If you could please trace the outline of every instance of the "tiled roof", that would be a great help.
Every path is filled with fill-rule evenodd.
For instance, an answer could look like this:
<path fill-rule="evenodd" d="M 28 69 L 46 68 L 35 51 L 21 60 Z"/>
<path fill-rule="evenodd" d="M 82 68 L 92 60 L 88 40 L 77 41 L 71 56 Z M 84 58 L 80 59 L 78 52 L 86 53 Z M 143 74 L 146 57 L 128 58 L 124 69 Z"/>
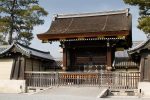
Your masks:
<path fill-rule="evenodd" d="M 137 62 L 134 61 L 128 57 L 117 57 L 116 56 L 115 61 L 113 65 L 115 68 L 116 69 L 121 69 L 124 68 L 122 69 L 127 68 L 138 68 L 138 66 L 139 66 Z"/>
<path fill-rule="evenodd" d="M 0 52 L 1 52 L 8 48 L 10 45 L 0 45 Z"/>
<path fill-rule="evenodd" d="M 75 14 L 61 15 L 57 15 L 52 22 L 52 23 L 49 30 L 45 33 L 43 34 L 62 34 L 79 33 L 89 33 L 102 32 L 119 31 L 127 31 L 131 30 L 131 15 L 128 10 L 127 8 L 126 10 L 114 11 L 105 12 L 89 13 Z"/>
<path fill-rule="evenodd" d="M 141 51 L 143 49 L 150 48 L 150 39 L 146 39 L 148 40 L 142 42 L 136 46 L 132 48 L 129 50 L 128 51 L 129 54 L 133 54 L 133 53 Z"/>
<path fill-rule="evenodd" d="M 13 48 L 15 48 L 21 53 L 24 55 L 29 56 L 29 57 L 32 56 L 38 57 L 46 59 L 50 59 L 53 60 L 53 58 L 50 54 L 50 52 L 46 52 L 42 51 L 29 47 L 23 45 L 17 42 L 13 42 L 15 43 L 12 43 L 12 45 L 2 46 L 0 46 L 0 55 L 2 55 L 6 53 Z"/>
<path fill-rule="evenodd" d="M 129 51 L 127 50 L 123 50 L 125 51 L 119 51 L 115 52 L 115 59 L 113 65 L 115 68 L 115 69 L 119 69 L 134 68 L 138 68 L 139 67 L 138 62 L 136 62 L 131 59 L 130 58 L 127 52 Z M 138 46 L 140 44 L 144 42 L 142 41 L 133 41 L 133 43 L 132 47 L 134 48 Z"/>
<path fill-rule="evenodd" d="M 131 50 L 129 49 L 130 50 L 118 51 L 115 52 L 115 57 L 129 57 L 128 52 L 129 51 Z M 143 44 L 143 41 L 133 41 L 132 48 L 131 49 L 134 48 L 135 48 L 141 44 Z"/>

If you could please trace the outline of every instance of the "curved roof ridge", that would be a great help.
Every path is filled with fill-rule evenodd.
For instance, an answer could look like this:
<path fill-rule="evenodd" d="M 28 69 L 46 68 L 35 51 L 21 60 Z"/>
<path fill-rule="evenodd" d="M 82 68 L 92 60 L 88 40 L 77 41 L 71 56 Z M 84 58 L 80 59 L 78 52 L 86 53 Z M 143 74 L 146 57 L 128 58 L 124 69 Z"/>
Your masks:
<path fill-rule="evenodd" d="M 6 45 L 9 47 L 4 50 L 5 51 L 0 52 L 0 54 L 6 53 L 8 51 L 13 47 L 15 42 L 14 42 L 10 45 Z"/>
<path fill-rule="evenodd" d="M 17 48 L 21 51 L 20 52 L 24 54 L 25 52 L 25 55 L 30 56 L 30 51 L 28 49 L 28 51 L 22 48 L 21 47 L 17 42 L 14 44 L 16 47 Z"/>
<path fill-rule="evenodd" d="M 24 47 L 38 52 L 45 53 L 49 54 L 51 52 L 47 51 L 44 51 L 36 49 L 35 49 L 31 47 L 26 46 L 18 42 L 16 43 L 19 44 L 19 45 Z"/>
<path fill-rule="evenodd" d="M 41 58 L 53 60 L 55 59 L 50 55 L 50 52 L 46 52 L 39 50 L 29 47 L 26 46 L 18 42 L 14 41 L 13 42 L 12 44 L 7 47 L 9 48 L 4 49 L 1 53 L 0 51 L 0 55 L 6 53 L 13 48 L 16 48 L 18 52 L 19 52 L 24 55 L 30 57 L 31 56 L 35 57 L 34 56 Z"/>
<path fill-rule="evenodd" d="M 150 39 L 148 39 L 142 42 L 138 45 L 137 45 L 134 47 L 128 50 L 129 53 L 133 51 L 137 50 L 144 46 L 148 43 Z"/>
<path fill-rule="evenodd" d="M 127 8 L 123 10 L 111 11 L 105 11 L 101 12 L 89 13 L 85 13 L 71 14 L 58 14 L 60 15 L 56 14 L 55 13 L 54 18 L 65 18 L 78 17 L 85 17 L 89 16 L 87 17 L 91 16 L 95 16 L 108 15 L 118 14 L 122 14 L 125 13 L 127 17 L 129 13 L 129 8 Z"/>

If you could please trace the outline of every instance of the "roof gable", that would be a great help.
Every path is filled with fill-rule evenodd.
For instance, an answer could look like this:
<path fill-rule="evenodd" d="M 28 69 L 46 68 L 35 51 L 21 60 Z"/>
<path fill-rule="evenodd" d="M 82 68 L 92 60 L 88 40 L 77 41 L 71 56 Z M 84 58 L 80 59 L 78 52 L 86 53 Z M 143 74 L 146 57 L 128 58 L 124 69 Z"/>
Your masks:
<path fill-rule="evenodd" d="M 146 49 L 150 49 L 150 39 L 146 39 L 148 40 L 142 42 L 138 45 L 134 47 L 129 50 L 128 51 L 129 54 L 139 53 L 141 50 Z"/>
<path fill-rule="evenodd" d="M 124 57 L 128 58 L 129 57 L 128 52 L 133 48 L 137 48 L 141 43 L 142 45 L 143 41 L 133 41 L 132 44 L 132 48 L 127 50 L 120 51 L 116 51 L 115 53 L 115 57 L 120 58 Z"/>
<path fill-rule="evenodd" d="M 4 46 L 0 46 L 0 51 L 1 49 L 0 54 L 1 55 L 2 55 L 13 49 L 17 51 L 18 52 L 23 53 L 21 54 L 25 55 L 29 57 L 33 56 L 41 58 L 53 60 L 53 58 L 50 54 L 50 52 L 46 52 L 42 51 L 29 47 L 28 47 L 17 42 L 13 42 L 12 45 L 8 45 L 5 49 Z"/>

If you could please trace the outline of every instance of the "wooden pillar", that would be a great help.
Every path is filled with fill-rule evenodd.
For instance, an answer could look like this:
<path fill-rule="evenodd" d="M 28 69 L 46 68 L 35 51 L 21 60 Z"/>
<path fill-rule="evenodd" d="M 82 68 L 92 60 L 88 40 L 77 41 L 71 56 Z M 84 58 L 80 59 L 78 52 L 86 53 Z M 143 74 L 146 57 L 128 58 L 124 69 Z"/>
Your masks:
<path fill-rule="evenodd" d="M 33 59 L 29 58 L 31 59 L 32 69 L 33 72 L 34 70 L 34 68 L 33 63 L 34 63 Z"/>
<path fill-rule="evenodd" d="M 20 65 L 19 69 L 20 67 L 19 74 L 19 79 L 22 79 L 20 80 L 24 79 L 25 75 L 24 77 L 25 71 L 25 58 L 23 57 L 21 57 L 20 61 Z"/>
<path fill-rule="evenodd" d="M 41 60 L 39 60 L 39 72 L 41 69 L 40 70 L 41 65 Z"/>
<path fill-rule="evenodd" d="M 19 73 L 20 69 L 20 61 L 21 61 L 19 56 L 16 60 L 16 64 L 14 68 L 13 78 L 11 79 L 18 79 L 19 77 L 19 75 L 20 71 Z"/>
<path fill-rule="evenodd" d="M 67 67 L 67 52 L 66 48 L 63 48 L 63 70 L 66 71 Z"/>
<path fill-rule="evenodd" d="M 10 79 L 13 79 L 14 77 L 14 73 L 17 60 L 16 58 L 13 58 L 13 63 L 11 71 Z"/>
<path fill-rule="evenodd" d="M 69 48 L 66 52 L 67 53 L 67 57 L 66 60 L 67 58 L 66 64 L 67 62 L 67 68 L 69 71 L 70 63 L 70 50 Z"/>
<path fill-rule="evenodd" d="M 110 44 L 110 41 L 108 39 L 107 44 L 107 64 L 106 69 L 109 71 L 111 71 L 112 67 L 112 52 Z"/>
<path fill-rule="evenodd" d="M 144 57 L 142 55 L 140 63 L 140 70 L 139 68 L 140 72 L 140 81 L 143 81 L 144 75 Z"/>

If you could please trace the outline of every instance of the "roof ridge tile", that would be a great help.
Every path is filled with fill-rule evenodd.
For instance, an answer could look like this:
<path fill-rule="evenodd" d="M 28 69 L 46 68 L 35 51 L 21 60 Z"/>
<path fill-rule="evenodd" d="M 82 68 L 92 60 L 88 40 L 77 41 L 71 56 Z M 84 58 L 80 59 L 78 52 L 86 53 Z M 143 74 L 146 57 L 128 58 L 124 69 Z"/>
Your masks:
<path fill-rule="evenodd" d="M 127 17 L 129 14 L 129 8 L 127 8 L 123 10 L 111 11 L 107 11 L 99 12 L 89 13 L 85 13 L 71 14 L 59 14 L 61 15 L 56 14 L 54 15 L 54 19 L 59 18 L 66 18 L 79 17 L 87 17 L 94 16 L 107 15 L 121 14 L 125 13 Z"/>

